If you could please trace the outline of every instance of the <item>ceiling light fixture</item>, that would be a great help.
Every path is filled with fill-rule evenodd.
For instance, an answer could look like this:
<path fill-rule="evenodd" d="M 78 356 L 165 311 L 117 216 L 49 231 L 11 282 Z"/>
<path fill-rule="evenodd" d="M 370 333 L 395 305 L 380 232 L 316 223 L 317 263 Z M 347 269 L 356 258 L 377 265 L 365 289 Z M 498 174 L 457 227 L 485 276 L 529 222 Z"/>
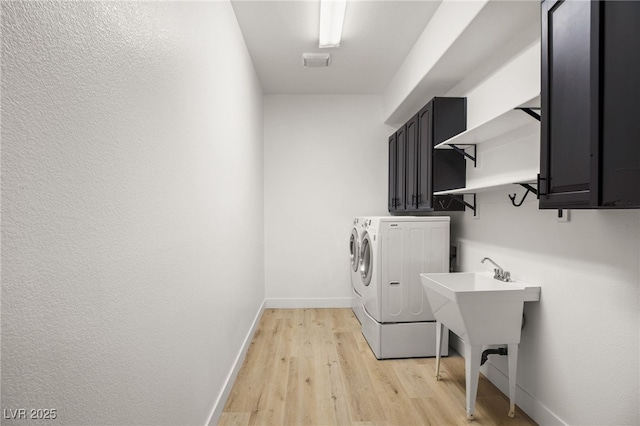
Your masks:
<path fill-rule="evenodd" d="M 320 15 L 319 38 L 319 47 L 322 48 L 339 47 L 340 45 L 346 7 L 346 0 L 320 0 Z"/>

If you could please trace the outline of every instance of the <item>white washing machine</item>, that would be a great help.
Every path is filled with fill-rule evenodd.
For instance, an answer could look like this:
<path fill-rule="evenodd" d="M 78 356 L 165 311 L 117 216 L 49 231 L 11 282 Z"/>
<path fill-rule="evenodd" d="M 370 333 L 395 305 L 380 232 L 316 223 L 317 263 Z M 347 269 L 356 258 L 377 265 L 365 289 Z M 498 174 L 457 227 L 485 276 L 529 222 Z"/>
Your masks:
<path fill-rule="evenodd" d="M 364 316 L 364 305 L 362 297 L 365 287 L 362 281 L 359 269 L 360 250 L 362 234 L 364 233 L 364 218 L 358 217 L 354 219 L 349 242 L 350 256 L 350 265 L 352 292 L 352 309 L 358 320 L 362 323 Z"/>
<path fill-rule="evenodd" d="M 449 272 L 449 241 L 450 217 L 401 217 L 377 217 L 363 218 L 364 230 L 361 236 L 359 263 L 359 271 L 363 286 L 362 300 L 364 304 L 364 315 L 361 321 L 363 333 L 375 355 L 379 359 L 435 356 L 435 343 L 436 323 L 420 280 L 420 272 Z M 442 355 L 448 355 L 448 333 L 443 333 L 446 340 L 442 346 Z"/>

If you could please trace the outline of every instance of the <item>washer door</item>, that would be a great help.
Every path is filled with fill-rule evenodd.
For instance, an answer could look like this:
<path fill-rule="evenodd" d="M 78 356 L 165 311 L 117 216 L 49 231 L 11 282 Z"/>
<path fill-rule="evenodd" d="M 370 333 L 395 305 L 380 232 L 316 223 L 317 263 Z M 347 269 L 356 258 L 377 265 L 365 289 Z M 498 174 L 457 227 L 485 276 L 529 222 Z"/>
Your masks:
<path fill-rule="evenodd" d="M 373 270 L 372 259 L 372 249 L 371 242 L 369 234 L 365 231 L 362 242 L 361 246 L 359 264 L 359 268 L 363 283 L 366 287 L 370 284 Z"/>
<path fill-rule="evenodd" d="M 351 233 L 349 246 L 350 250 L 350 256 L 351 268 L 353 272 L 357 272 L 359 265 L 359 244 L 357 230 L 354 228 Z"/>

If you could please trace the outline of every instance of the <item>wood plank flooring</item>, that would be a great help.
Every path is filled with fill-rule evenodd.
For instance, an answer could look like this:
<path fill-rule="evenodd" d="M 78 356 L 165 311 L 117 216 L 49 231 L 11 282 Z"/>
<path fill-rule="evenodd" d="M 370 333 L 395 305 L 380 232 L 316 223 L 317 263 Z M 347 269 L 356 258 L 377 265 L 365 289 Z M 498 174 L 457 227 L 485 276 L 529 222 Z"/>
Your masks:
<path fill-rule="evenodd" d="M 435 381 L 435 358 L 388 360 L 379 361 L 375 358 L 361 332 L 359 323 L 350 309 L 267 309 L 264 313 L 220 419 L 220 425 L 466 425 L 464 360 L 459 354 L 443 358 L 441 368 L 442 381 Z M 479 384 L 474 425 L 536 425 L 529 417 L 517 408 L 515 419 L 508 418 L 509 403 L 507 397 L 481 375 Z"/>

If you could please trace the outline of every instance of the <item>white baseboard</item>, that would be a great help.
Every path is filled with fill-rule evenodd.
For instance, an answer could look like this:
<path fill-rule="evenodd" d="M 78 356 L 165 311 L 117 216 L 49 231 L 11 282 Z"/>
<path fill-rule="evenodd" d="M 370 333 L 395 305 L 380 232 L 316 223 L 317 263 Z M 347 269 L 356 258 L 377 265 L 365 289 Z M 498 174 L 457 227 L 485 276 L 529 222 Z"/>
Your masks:
<path fill-rule="evenodd" d="M 352 297 L 346 297 L 342 298 L 266 298 L 266 308 L 286 309 L 305 308 L 348 308 L 352 307 Z"/>
<path fill-rule="evenodd" d="M 543 425 L 567 425 L 560 418 L 518 385 L 516 383 L 516 405 L 528 415 L 537 423 Z M 508 379 L 508 375 L 497 368 L 489 361 L 482 367 L 482 371 L 485 376 L 492 383 L 504 394 L 508 397 L 509 390 Z M 454 333 L 450 333 L 450 346 L 464 357 L 464 342 Z M 508 410 L 505 409 L 505 417 Z"/>
<path fill-rule="evenodd" d="M 565 425 L 567 424 L 541 403 L 519 386 L 516 383 L 516 405 L 528 415 L 537 423 L 541 425 Z M 490 361 L 486 363 L 485 377 L 497 387 L 502 392 L 508 396 L 508 376 L 494 366 Z"/>
<path fill-rule="evenodd" d="M 214 426 L 218 424 L 227 400 L 229 396 L 236 378 L 243 364 L 247 352 L 267 303 L 265 299 L 261 304 L 258 311 L 246 336 L 239 352 L 233 364 L 233 366 L 226 380 L 222 390 L 214 404 L 208 419 L 205 425 Z"/>

